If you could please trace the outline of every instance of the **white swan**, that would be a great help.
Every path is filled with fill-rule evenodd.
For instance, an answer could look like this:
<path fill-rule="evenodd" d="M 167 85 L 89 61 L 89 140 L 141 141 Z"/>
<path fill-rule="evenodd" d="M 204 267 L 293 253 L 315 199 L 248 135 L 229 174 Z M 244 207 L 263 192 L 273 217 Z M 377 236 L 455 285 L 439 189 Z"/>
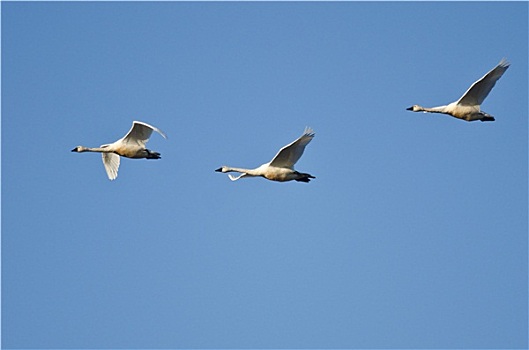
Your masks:
<path fill-rule="evenodd" d="M 294 170 L 294 165 L 301 157 L 307 144 L 311 141 L 315 134 L 311 128 L 306 128 L 302 136 L 293 142 L 281 148 L 274 158 L 268 163 L 263 164 L 257 168 L 253 169 L 236 168 L 224 166 L 217 169 L 214 171 L 223 173 L 230 172 L 238 172 L 242 174 L 236 177 L 228 174 L 229 177 L 233 182 L 243 177 L 254 177 L 261 176 L 269 180 L 283 182 L 294 180 L 301 182 L 309 182 L 311 178 L 316 178 L 310 174 L 298 172 Z"/>
<path fill-rule="evenodd" d="M 480 106 L 494 86 L 496 82 L 504 73 L 510 65 L 505 59 L 502 59 L 497 66 L 486 74 L 480 79 L 471 85 L 471 86 L 463 95 L 459 100 L 444 106 L 426 108 L 418 105 L 414 105 L 406 109 L 415 112 L 421 112 L 442 113 L 450 115 L 456 118 L 468 121 L 473 121 L 477 120 L 484 121 L 495 121 L 494 117 L 480 110 Z"/>
<path fill-rule="evenodd" d="M 160 153 L 146 149 L 145 146 L 154 130 L 166 139 L 166 134 L 157 128 L 142 122 L 134 121 L 130 130 L 124 137 L 113 143 L 103 145 L 99 148 L 91 148 L 82 146 L 78 146 L 70 151 L 75 152 L 98 152 L 102 153 L 102 160 L 109 179 L 113 180 L 117 178 L 118 169 L 120 164 L 120 156 L 131 158 L 161 159 Z"/>

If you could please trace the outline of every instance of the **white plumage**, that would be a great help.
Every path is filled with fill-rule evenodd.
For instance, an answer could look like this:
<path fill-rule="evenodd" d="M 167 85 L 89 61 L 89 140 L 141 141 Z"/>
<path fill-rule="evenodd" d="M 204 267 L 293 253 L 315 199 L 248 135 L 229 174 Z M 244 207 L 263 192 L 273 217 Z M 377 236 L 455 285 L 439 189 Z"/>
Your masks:
<path fill-rule="evenodd" d="M 488 95 L 496 83 L 508 68 L 510 64 L 503 58 L 499 64 L 480 79 L 471 85 L 469 89 L 463 94 L 460 99 L 447 105 L 438 107 L 426 108 L 419 105 L 414 105 L 406 109 L 415 112 L 420 112 L 441 113 L 450 115 L 456 118 L 468 121 L 473 121 L 477 120 L 484 121 L 495 121 L 494 117 L 480 110 L 480 106 Z"/>
<path fill-rule="evenodd" d="M 294 180 L 300 182 L 309 182 L 311 178 L 316 178 L 308 173 L 301 173 L 293 169 L 294 165 L 301 157 L 307 144 L 312 140 L 315 134 L 312 129 L 307 127 L 302 135 L 298 139 L 280 149 L 274 158 L 268 163 L 266 163 L 255 169 L 248 169 L 223 166 L 214 171 L 226 173 L 229 172 L 237 172 L 242 173 L 236 177 L 228 173 L 230 180 L 235 181 L 243 177 L 252 177 L 261 176 L 269 180 L 282 182 Z"/>
<path fill-rule="evenodd" d="M 102 153 L 102 160 L 109 179 L 113 180 L 117 178 L 118 171 L 120 163 L 120 156 L 136 159 L 142 158 L 151 159 L 160 159 L 160 153 L 149 150 L 145 147 L 153 131 L 159 133 L 162 137 L 167 138 L 165 134 L 159 129 L 146 123 L 138 121 L 134 121 L 130 130 L 124 137 L 113 143 L 101 145 L 99 148 L 91 148 L 82 146 L 78 146 L 71 151 L 74 152 L 98 152 Z"/>

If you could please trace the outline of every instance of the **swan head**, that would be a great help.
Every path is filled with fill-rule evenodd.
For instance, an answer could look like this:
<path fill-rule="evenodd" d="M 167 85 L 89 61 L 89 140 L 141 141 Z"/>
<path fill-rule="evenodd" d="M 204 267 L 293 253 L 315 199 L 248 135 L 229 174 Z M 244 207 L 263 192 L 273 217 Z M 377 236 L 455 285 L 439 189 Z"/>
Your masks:
<path fill-rule="evenodd" d="M 87 148 L 83 146 L 79 146 L 75 147 L 75 148 L 70 151 L 72 152 L 83 152 L 87 151 Z"/>
<path fill-rule="evenodd" d="M 228 170 L 226 166 L 223 166 L 215 170 L 217 172 L 221 172 L 223 173 L 228 172 Z"/>
<path fill-rule="evenodd" d="M 412 106 L 407 108 L 406 110 L 412 111 L 415 112 L 421 111 L 424 109 L 420 106 L 418 105 L 414 105 Z"/>

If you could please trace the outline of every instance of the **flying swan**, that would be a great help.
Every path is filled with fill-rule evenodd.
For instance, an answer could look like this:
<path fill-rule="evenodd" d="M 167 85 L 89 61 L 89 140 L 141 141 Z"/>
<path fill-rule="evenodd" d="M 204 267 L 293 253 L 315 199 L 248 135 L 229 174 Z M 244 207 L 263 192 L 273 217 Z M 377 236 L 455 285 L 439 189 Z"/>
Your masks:
<path fill-rule="evenodd" d="M 480 106 L 494 86 L 498 79 L 503 75 L 510 65 L 504 58 L 500 61 L 498 65 L 473 84 L 471 86 L 463 95 L 460 99 L 447 105 L 430 108 L 426 108 L 418 105 L 414 105 L 406 109 L 415 112 L 421 112 L 442 113 L 450 115 L 456 118 L 468 121 L 472 121 L 479 120 L 483 122 L 486 121 L 495 121 L 494 117 L 480 110 Z"/>
<path fill-rule="evenodd" d="M 134 121 L 130 130 L 124 137 L 114 143 L 101 145 L 100 148 L 91 148 L 82 146 L 78 146 L 70 151 L 75 152 L 98 152 L 102 153 L 102 158 L 105 169 L 109 179 L 113 180 L 117 178 L 118 169 L 120 164 L 120 156 L 124 157 L 137 159 L 141 158 L 152 159 L 160 159 L 160 153 L 144 148 L 154 130 L 166 139 L 166 134 L 157 128 L 143 122 L 138 121 Z"/>
<path fill-rule="evenodd" d="M 306 128 L 303 134 L 296 140 L 280 149 L 274 158 L 268 163 L 266 163 L 254 169 L 235 168 L 226 166 L 222 166 L 214 171 L 225 173 L 230 172 L 238 172 L 242 174 L 236 177 L 230 174 L 227 175 L 233 182 L 243 177 L 254 177 L 261 176 L 269 180 L 283 182 L 294 180 L 300 182 L 308 182 L 315 177 L 309 174 L 299 172 L 294 169 L 294 165 L 301 157 L 307 144 L 312 140 L 315 134 L 311 128 Z"/>

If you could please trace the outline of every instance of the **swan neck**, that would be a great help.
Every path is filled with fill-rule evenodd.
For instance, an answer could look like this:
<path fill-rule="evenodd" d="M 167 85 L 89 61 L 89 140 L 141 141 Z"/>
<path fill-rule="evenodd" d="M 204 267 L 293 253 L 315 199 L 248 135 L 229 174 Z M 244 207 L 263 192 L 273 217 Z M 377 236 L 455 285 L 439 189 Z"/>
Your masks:
<path fill-rule="evenodd" d="M 446 107 L 448 106 L 437 106 L 439 107 L 434 107 L 428 108 L 422 107 L 422 110 L 427 112 L 436 113 L 446 113 Z"/>
<path fill-rule="evenodd" d="M 227 172 L 233 172 L 246 173 L 248 177 L 249 176 L 260 176 L 260 173 L 256 170 L 258 169 L 250 169 L 231 167 L 227 167 L 226 173 Z"/>
<path fill-rule="evenodd" d="M 109 147 L 83 147 L 81 150 L 81 152 L 92 152 L 107 153 L 111 153 L 114 151 Z"/>

